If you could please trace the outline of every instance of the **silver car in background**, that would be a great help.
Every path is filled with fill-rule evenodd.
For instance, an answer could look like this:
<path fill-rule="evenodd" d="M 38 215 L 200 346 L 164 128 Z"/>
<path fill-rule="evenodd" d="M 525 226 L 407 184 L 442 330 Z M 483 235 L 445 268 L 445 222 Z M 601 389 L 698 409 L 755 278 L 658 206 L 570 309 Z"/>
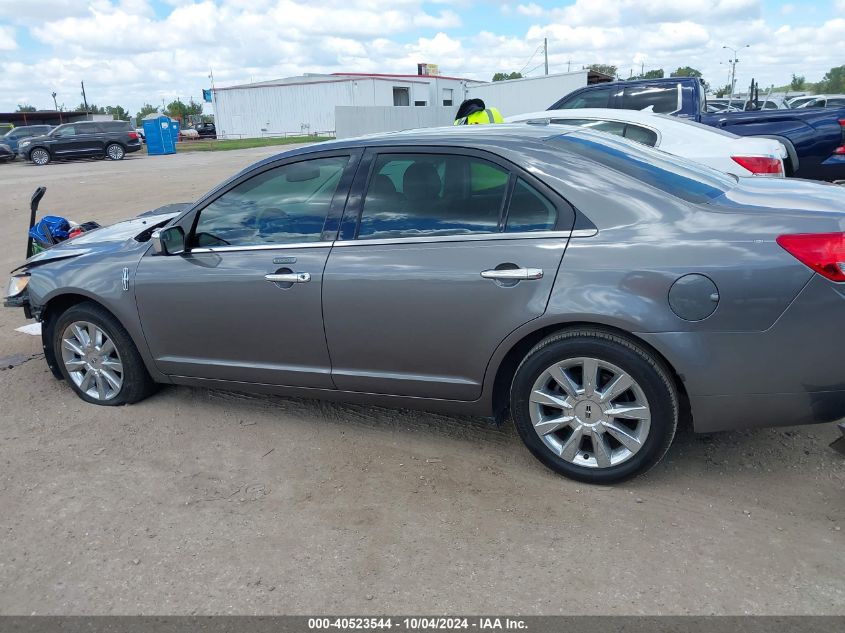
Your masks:
<path fill-rule="evenodd" d="M 282 154 L 253 165 L 193 203 L 158 210 L 120 224 L 95 230 L 34 256 L 14 272 L 5 301 L 41 321 L 46 362 L 85 402 L 117 406 L 141 400 L 162 383 L 256 391 L 504 418 L 509 413 L 529 451 L 552 470 L 585 482 L 610 483 L 635 476 L 657 463 L 670 446 L 679 420 L 691 419 L 697 432 L 833 421 L 845 416 L 845 191 L 840 187 L 804 181 L 734 177 L 609 135 L 554 126 L 499 125 L 409 132 L 320 144 Z"/>

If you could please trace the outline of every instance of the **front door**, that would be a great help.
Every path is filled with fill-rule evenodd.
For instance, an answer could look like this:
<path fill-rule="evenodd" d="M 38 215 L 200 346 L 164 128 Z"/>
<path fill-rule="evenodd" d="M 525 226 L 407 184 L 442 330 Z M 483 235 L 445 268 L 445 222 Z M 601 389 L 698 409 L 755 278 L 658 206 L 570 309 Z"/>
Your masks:
<path fill-rule="evenodd" d="M 189 252 L 176 256 L 161 256 L 151 250 L 142 258 L 135 277 L 135 289 L 142 327 L 159 371 L 169 375 L 287 386 L 331 388 L 330 363 L 322 324 L 321 299 L 323 272 L 334 234 L 326 229 L 326 222 L 335 209 L 339 215 L 350 182 L 353 159 L 350 155 L 328 155 L 255 170 L 201 209 L 188 234 Z"/>
<path fill-rule="evenodd" d="M 330 254 L 324 277 L 324 318 L 335 383 L 340 390 L 469 401 L 480 397 L 486 367 L 498 344 L 519 326 L 543 314 L 574 220 L 574 210 L 531 176 L 485 154 L 462 150 L 458 153 L 430 149 L 385 151 L 367 157 L 373 168 L 358 171 L 369 183 L 356 183 L 355 190 L 367 188 L 361 205 L 351 204 L 343 218 L 343 233 Z"/>

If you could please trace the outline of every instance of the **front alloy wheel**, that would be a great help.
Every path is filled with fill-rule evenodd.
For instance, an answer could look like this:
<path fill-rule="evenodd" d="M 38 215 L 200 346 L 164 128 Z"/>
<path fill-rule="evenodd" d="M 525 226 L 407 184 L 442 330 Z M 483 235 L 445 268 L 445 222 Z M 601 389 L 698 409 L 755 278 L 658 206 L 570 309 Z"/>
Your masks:
<path fill-rule="evenodd" d="M 122 361 L 113 341 L 101 328 L 90 322 L 76 321 L 67 326 L 62 335 L 62 361 L 72 382 L 86 395 L 95 400 L 106 401 L 115 397 L 122 389 L 124 372 Z"/>
<path fill-rule="evenodd" d="M 30 153 L 30 158 L 33 163 L 37 165 L 46 165 L 50 160 L 50 155 L 48 151 L 44 149 L 40 148 L 36 148 Z"/>

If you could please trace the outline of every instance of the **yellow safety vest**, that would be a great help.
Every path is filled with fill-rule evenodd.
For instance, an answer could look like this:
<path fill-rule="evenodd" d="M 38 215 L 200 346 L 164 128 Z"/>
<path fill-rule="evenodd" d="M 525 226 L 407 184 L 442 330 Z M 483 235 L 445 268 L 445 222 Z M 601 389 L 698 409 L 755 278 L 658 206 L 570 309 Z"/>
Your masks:
<path fill-rule="evenodd" d="M 466 117 L 463 117 L 455 120 L 454 125 L 483 124 L 503 123 L 504 119 L 500 113 L 496 108 L 488 108 L 483 111 L 476 112 Z"/>

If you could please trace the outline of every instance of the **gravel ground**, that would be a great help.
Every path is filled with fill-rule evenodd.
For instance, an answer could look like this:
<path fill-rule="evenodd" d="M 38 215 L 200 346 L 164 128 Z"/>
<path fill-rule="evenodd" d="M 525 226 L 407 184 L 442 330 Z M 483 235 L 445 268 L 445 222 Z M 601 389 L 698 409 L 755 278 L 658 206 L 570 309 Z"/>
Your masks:
<path fill-rule="evenodd" d="M 759 430 L 699 436 L 683 429 L 663 463 L 638 481 L 614 487 L 589 487 L 553 475 L 531 457 L 510 427 L 499 428 L 483 420 L 168 386 L 138 405 L 116 409 L 86 405 L 50 375 L 40 355 L 39 338 L 13 331 L 26 323 L 20 311 L 0 310 L 0 614 L 520 613 L 525 614 L 845 614 L 845 460 L 826 446 L 838 435 L 834 425 Z M 40 183 L 49 187 L 42 209 L 76 219 L 110 222 L 171 202 L 191 200 L 227 176 L 277 149 L 252 150 L 54 164 L 40 168 L 25 164 L 0 165 L 0 266 L 8 271 L 22 260 L 30 192 Z"/>

